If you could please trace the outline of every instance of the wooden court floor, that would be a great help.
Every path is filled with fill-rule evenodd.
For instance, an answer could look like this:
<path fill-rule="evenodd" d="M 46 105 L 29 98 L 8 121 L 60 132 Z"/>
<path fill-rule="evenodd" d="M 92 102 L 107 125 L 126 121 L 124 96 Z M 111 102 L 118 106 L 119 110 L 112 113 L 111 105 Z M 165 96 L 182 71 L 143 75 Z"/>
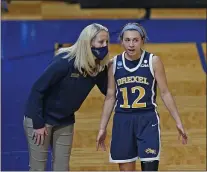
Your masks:
<path fill-rule="evenodd" d="M 177 131 L 173 120 L 161 100 L 158 92 L 158 103 L 161 122 L 161 130 L 162 150 L 161 155 L 160 170 L 205 170 L 206 166 L 206 79 L 205 81 L 206 76 L 202 69 L 197 52 L 197 50 L 194 44 L 146 44 L 146 49 L 161 57 L 165 66 L 169 87 L 175 99 L 183 122 L 186 128 L 189 138 L 189 142 L 187 146 L 183 146 L 177 139 Z M 76 124 L 75 129 L 74 148 L 72 152 L 71 163 L 71 170 L 118 170 L 117 165 L 115 164 L 108 163 L 112 121 L 112 117 L 108 127 L 108 133 L 107 142 L 108 148 L 106 152 L 100 151 L 96 152 L 95 145 L 96 135 L 98 131 L 100 116 L 104 98 L 99 92 L 99 90 L 95 87 L 79 111 L 76 115 L 77 124 Z M 111 45 L 111 50 L 112 56 L 122 51 L 122 48 L 118 45 Z M 140 167 L 139 162 L 137 162 L 137 169 Z"/>
<path fill-rule="evenodd" d="M 189 140 L 188 145 L 184 146 L 177 140 L 177 131 L 173 120 L 161 100 L 158 92 L 157 102 L 159 107 L 158 110 L 160 114 L 161 121 L 161 132 L 162 148 L 160 166 L 160 170 L 205 170 L 206 168 L 206 75 L 202 69 L 195 44 L 191 43 L 172 43 L 170 44 L 147 44 L 145 48 L 151 52 L 161 57 L 165 66 L 169 87 L 175 99 L 183 122 L 188 134 Z M 96 152 L 96 136 L 98 131 L 100 118 L 104 98 L 100 93 L 96 86 L 91 92 L 76 115 L 76 120 L 74 140 L 71 161 L 71 171 L 94 171 L 99 170 L 101 171 L 118 170 L 118 165 L 109 163 L 109 151 L 112 122 L 112 117 L 109 123 L 108 129 L 107 144 L 108 147 L 106 152 L 100 151 Z M 120 10 L 81 10 L 77 5 L 65 6 L 63 3 L 45 2 L 38 1 L 30 2 L 15 2 L 10 5 L 11 13 L 2 16 L 2 20 L 35 19 L 65 19 L 92 18 L 138 18 L 144 14 L 144 10 Z M 205 9 L 198 10 L 194 9 L 188 10 L 179 10 L 175 11 L 171 9 L 166 10 L 153 9 L 151 18 L 206 18 Z M 110 45 L 111 57 L 122 52 L 122 48 L 118 45 Z M 206 56 L 206 44 L 202 44 Z M 140 170 L 140 165 L 137 161 L 137 169 Z"/>

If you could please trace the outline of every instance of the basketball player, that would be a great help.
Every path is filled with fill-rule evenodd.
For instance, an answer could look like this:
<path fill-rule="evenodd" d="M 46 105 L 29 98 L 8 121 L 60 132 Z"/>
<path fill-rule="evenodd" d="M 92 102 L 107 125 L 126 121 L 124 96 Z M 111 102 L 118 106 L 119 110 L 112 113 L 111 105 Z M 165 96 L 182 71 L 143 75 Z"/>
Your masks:
<path fill-rule="evenodd" d="M 107 28 L 99 24 L 92 24 L 84 28 L 75 44 L 68 48 L 61 48 L 52 62 L 34 84 L 31 90 L 27 103 L 24 121 L 24 127 L 27 138 L 29 150 L 29 161 L 30 171 L 45 171 L 46 169 L 48 150 L 51 145 L 52 148 L 52 163 L 54 171 L 69 171 L 69 162 L 72 145 L 75 119 L 75 112 L 78 110 L 85 99 L 94 86 L 97 85 L 101 92 L 105 95 L 107 90 L 107 75 L 108 53 L 108 46 L 109 34 Z"/>
<path fill-rule="evenodd" d="M 128 23 L 123 29 L 120 34 L 121 42 L 125 50 L 122 54 L 115 56 L 109 66 L 108 79 L 108 88 L 103 109 L 99 133 L 97 137 L 97 149 L 101 146 L 105 151 L 105 146 L 104 142 L 106 135 L 106 130 L 113 108 L 115 109 L 113 124 L 111 145 L 110 152 L 110 162 L 118 163 L 121 171 L 135 171 L 135 161 L 139 158 L 141 162 L 141 167 L 143 171 L 157 171 L 158 169 L 160 156 L 160 122 L 158 113 L 156 109 L 156 88 L 157 84 L 161 93 L 161 98 L 175 121 L 179 133 L 182 137 L 183 144 L 187 144 L 187 137 L 182 124 L 176 105 L 168 88 L 164 67 L 159 57 L 151 53 L 144 50 L 143 46 L 146 40 L 147 35 L 143 27 L 136 23 Z"/>

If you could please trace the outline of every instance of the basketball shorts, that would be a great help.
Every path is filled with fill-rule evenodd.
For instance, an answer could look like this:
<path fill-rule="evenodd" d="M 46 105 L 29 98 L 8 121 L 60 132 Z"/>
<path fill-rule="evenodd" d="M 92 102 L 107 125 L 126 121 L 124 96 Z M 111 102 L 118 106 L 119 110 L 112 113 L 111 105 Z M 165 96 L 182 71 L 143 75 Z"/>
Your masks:
<path fill-rule="evenodd" d="M 123 163 L 132 162 L 138 159 L 141 161 L 148 161 L 159 160 L 160 156 L 160 149 L 161 145 L 160 140 L 160 132 L 159 117 L 156 112 L 145 112 L 141 114 L 121 114 L 115 113 L 113 120 L 112 138 L 111 142 L 110 153 L 110 162 L 117 163 Z"/>

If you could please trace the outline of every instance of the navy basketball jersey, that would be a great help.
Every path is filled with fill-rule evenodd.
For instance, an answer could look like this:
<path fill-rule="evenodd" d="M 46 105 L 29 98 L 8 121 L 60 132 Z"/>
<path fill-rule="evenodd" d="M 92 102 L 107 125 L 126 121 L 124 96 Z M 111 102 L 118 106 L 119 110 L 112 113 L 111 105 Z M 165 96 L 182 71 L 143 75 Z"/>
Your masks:
<path fill-rule="evenodd" d="M 143 52 L 139 60 L 131 61 L 125 58 L 125 51 L 121 54 L 114 57 L 113 68 L 114 76 L 116 84 L 116 96 L 115 113 L 124 113 L 128 112 L 130 113 L 134 113 L 147 110 L 152 110 L 154 111 L 157 106 L 156 103 L 156 81 L 154 77 L 154 74 L 152 66 L 152 60 L 153 54 L 143 51 Z"/>

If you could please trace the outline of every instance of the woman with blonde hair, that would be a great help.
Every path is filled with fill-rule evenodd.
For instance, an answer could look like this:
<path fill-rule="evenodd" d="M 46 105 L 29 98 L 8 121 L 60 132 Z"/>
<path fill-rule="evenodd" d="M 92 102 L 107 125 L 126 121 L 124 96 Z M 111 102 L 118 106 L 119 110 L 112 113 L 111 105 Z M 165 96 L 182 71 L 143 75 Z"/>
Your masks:
<path fill-rule="evenodd" d="M 84 28 L 75 44 L 68 48 L 62 48 L 57 52 L 55 57 L 51 64 L 46 68 L 44 72 L 33 85 L 28 99 L 24 116 L 24 127 L 27 138 L 29 151 L 29 161 L 30 171 L 42 170 L 41 171 L 46 170 L 47 159 L 49 146 L 52 148 L 52 165 L 54 171 L 69 171 L 69 163 L 72 144 L 75 119 L 75 112 L 78 110 L 85 99 L 94 86 L 96 85 L 105 96 L 107 88 L 107 66 L 109 58 L 108 57 L 108 49 L 109 33 L 107 28 L 99 24 L 94 23 Z"/>

